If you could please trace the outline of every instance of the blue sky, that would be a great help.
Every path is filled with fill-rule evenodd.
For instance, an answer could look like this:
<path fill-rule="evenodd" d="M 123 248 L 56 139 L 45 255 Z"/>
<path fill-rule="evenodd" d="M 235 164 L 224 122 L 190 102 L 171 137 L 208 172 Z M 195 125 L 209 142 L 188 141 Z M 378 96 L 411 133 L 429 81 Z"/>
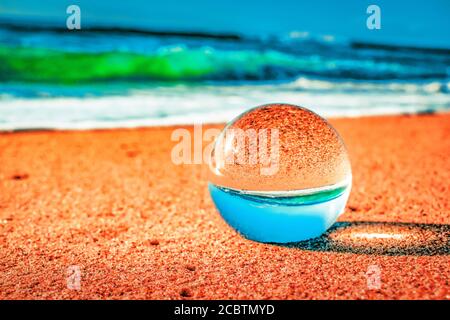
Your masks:
<path fill-rule="evenodd" d="M 339 37 L 372 42 L 440 47 L 450 48 L 450 0 L 444 0 L 328 0 L 287 0 L 269 1 L 265 0 L 229 1 L 205 0 L 167 0 L 163 1 L 141 0 L 124 1 L 112 0 L 72 0 L 68 1 L 54 0 L 1 0 L 0 5 L 0 17 L 15 17 L 27 20 L 44 20 L 65 26 L 66 7 L 71 4 L 79 4 L 82 14 L 82 26 L 97 25 L 136 27 L 166 30 L 180 30 L 241 33 L 257 35 L 284 34 L 294 30 L 307 31 L 313 34 L 323 35 L 330 34 Z M 381 30 L 367 30 L 366 25 L 366 9 L 371 3 L 381 7 L 382 21 Z"/>

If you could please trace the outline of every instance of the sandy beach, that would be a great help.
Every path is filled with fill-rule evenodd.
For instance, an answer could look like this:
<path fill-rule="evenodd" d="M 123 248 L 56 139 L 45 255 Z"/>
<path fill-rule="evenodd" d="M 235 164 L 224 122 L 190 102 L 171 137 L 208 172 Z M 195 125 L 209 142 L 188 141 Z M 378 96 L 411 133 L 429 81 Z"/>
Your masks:
<path fill-rule="evenodd" d="M 450 299 L 450 157 L 450 113 L 437 115 L 394 116 L 336 119 L 330 120 L 343 138 L 350 154 L 353 174 L 353 188 L 345 211 L 334 228 L 320 239 L 284 246 L 252 242 L 239 235 L 222 220 L 209 197 L 206 178 L 208 168 L 204 165 L 173 165 L 170 156 L 174 143 L 170 138 L 173 127 L 84 131 L 37 131 L 0 134 L 0 299 L 341 299 Z M 67 269 L 77 265 L 81 271 L 81 285 L 78 291 L 67 287 Z M 372 289 L 367 282 L 372 265 L 380 272 L 381 286 Z"/>

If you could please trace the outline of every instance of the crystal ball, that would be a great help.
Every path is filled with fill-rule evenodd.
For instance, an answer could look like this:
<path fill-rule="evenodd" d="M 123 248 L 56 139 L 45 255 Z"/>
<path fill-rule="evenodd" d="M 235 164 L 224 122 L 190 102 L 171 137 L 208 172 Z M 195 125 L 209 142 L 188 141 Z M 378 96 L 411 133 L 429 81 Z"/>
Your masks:
<path fill-rule="evenodd" d="M 343 141 L 335 129 L 324 119 L 315 113 L 305 108 L 287 104 L 268 104 L 251 109 L 228 123 L 217 138 L 211 154 L 209 181 L 208 187 L 215 206 L 226 222 L 246 238 L 260 242 L 279 243 L 297 242 L 320 236 L 333 224 L 344 209 L 350 193 L 352 176 L 349 157 Z"/>

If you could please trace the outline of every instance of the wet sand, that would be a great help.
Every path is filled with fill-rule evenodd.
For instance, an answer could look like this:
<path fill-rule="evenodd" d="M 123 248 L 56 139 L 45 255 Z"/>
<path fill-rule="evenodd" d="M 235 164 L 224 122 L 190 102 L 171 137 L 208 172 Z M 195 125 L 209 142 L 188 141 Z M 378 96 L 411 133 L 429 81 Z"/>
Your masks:
<path fill-rule="evenodd" d="M 349 151 L 353 170 L 353 189 L 345 212 L 331 231 L 320 239 L 284 246 L 256 243 L 241 237 L 226 224 L 215 210 L 206 188 L 207 167 L 200 165 L 173 165 L 170 156 L 175 143 L 169 139 L 173 128 L 152 128 L 125 130 L 71 132 L 24 132 L 0 134 L 0 299 L 333 299 L 450 299 L 450 259 L 449 236 L 450 212 L 450 114 L 436 115 L 371 117 L 354 119 L 332 119 L 332 123 L 343 137 Z M 81 272 L 79 288 L 68 275 L 69 266 L 78 266 Z"/>

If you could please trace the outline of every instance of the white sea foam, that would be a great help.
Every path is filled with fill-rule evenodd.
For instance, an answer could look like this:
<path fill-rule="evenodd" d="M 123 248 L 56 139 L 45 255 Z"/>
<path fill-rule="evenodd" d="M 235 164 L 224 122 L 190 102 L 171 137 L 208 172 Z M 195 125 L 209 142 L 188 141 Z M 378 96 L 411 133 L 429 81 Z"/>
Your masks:
<path fill-rule="evenodd" d="M 279 85 L 231 86 L 208 86 L 142 89 L 129 92 L 125 95 L 116 95 L 93 97 L 54 97 L 28 99 L 6 96 L 0 97 L 0 130 L 35 129 L 47 128 L 52 129 L 79 129 L 151 126 L 182 124 L 227 122 L 245 110 L 257 105 L 275 102 L 291 103 L 307 107 L 325 117 L 352 117 L 366 115 L 413 113 L 427 111 L 444 111 L 450 109 L 450 95 L 440 91 L 435 83 L 418 86 L 411 84 L 370 84 L 340 83 L 337 88 L 335 83 L 317 80 L 298 79 L 295 83 Z"/>

